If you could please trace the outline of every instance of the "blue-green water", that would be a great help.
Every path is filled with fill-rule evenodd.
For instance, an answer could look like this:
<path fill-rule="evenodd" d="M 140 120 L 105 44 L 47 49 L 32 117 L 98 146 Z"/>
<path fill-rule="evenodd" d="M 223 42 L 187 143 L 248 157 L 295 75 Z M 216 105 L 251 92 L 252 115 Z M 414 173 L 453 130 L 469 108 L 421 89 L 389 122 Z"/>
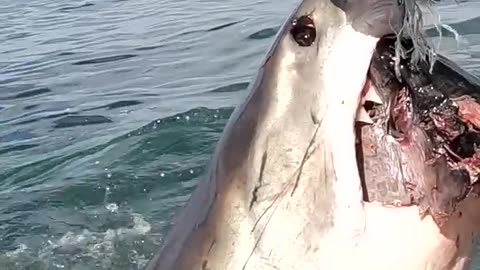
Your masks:
<path fill-rule="evenodd" d="M 236 1 L 228 0 L 100 0 L 82 1 L 44 0 L 14 1 L 0 0 L 0 269 L 141 269 L 159 248 L 174 213 L 187 201 L 203 170 L 234 106 L 246 96 L 246 88 L 280 24 L 298 1 L 249 0 Z M 448 35 L 441 50 L 472 73 L 480 73 L 480 2 L 461 2 L 460 4 L 448 3 L 440 9 L 443 22 L 451 24 L 462 36 L 458 42 Z"/>

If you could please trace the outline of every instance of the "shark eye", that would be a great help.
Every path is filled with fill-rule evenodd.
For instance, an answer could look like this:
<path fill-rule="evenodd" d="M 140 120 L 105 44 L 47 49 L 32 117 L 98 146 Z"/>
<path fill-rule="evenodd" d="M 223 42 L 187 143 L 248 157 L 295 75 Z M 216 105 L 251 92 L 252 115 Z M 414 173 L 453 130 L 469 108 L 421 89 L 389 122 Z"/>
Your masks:
<path fill-rule="evenodd" d="M 299 46 L 306 47 L 310 46 L 314 43 L 316 36 L 316 29 L 313 21 L 311 17 L 307 16 L 302 16 L 293 20 L 291 23 L 291 28 L 290 32 L 293 38 Z"/>

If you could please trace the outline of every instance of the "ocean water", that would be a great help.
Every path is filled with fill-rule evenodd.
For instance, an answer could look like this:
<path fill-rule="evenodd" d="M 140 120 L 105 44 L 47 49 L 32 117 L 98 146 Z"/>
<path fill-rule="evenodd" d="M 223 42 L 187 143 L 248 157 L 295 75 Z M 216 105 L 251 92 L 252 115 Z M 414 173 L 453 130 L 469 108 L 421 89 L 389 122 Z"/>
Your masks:
<path fill-rule="evenodd" d="M 175 212 L 182 207 L 199 180 L 233 107 L 246 96 L 246 89 L 276 32 L 298 1 L 236 0 L 96 0 L 84 1 L 44 0 L 14 1 L 0 0 L 0 270 L 74 269 L 141 269 L 159 248 Z M 470 72 L 480 75 L 480 1 L 450 1 L 438 7 L 441 21 L 454 29 L 456 34 L 444 30 L 440 50 Z M 434 41 L 439 41 L 437 32 L 430 31 Z"/>

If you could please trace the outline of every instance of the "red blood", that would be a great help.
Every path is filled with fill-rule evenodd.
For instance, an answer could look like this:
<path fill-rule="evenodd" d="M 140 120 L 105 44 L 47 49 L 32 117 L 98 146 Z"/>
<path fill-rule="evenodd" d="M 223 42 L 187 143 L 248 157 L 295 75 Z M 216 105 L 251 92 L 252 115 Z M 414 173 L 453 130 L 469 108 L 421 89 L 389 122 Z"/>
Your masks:
<path fill-rule="evenodd" d="M 470 123 L 478 128 L 480 128 L 480 104 L 475 102 L 475 100 L 471 99 L 462 99 L 455 102 L 458 104 L 459 108 L 459 113 L 463 119 Z"/>

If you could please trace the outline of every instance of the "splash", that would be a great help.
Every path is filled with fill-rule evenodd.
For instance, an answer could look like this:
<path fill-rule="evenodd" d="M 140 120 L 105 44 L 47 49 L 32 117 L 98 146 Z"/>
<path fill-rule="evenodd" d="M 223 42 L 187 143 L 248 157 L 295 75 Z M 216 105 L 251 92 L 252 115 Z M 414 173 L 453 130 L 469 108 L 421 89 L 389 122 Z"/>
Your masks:
<path fill-rule="evenodd" d="M 150 249 L 155 249 L 157 243 L 148 243 L 148 237 L 151 231 L 151 226 L 141 215 L 134 213 L 129 213 L 130 224 L 115 228 L 108 228 L 101 231 L 93 231 L 86 229 L 75 231 L 69 231 L 57 237 L 51 236 L 44 240 L 44 244 L 39 248 L 33 244 L 25 243 L 20 244 L 17 249 L 6 253 L 0 256 L 0 269 L 4 270 L 37 269 L 142 269 L 148 262 L 150 255 Z M 112 208 L 112 203 L 108 205 Z"/>

